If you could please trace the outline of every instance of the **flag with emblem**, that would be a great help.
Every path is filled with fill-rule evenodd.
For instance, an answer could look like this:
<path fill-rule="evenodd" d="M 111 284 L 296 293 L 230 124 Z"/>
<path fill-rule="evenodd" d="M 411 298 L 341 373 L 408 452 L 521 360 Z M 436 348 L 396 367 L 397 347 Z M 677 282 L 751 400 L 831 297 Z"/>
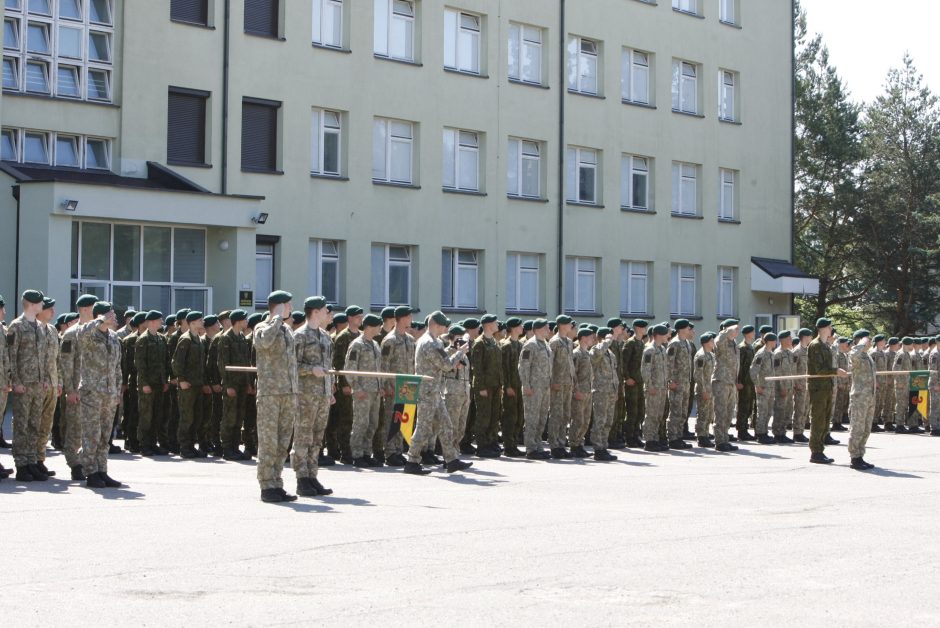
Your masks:
<path fill-rule="evenodd" d="M 928 391 L 929 371 L 912 371 L 909 376 L 909 385 L 911 404 L 924 418 L 928 418 L 928 403 L 929 395 Z"/>
<path fill-rule="evenodd" d="M 421 376 L 398 374 L 395 379 L 395 393 L 393 415 L 393 420 L 388 437 L 392 437 L 396 431 L 400 431 L 405 441 L 410 445 L 414 430 L 416 413 L 420 390 Z"/>

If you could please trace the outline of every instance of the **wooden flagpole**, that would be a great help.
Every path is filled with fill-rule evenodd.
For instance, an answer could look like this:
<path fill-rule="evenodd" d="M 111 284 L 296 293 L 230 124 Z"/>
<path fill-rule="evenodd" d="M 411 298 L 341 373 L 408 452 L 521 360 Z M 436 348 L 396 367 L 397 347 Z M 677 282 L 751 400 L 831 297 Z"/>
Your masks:
<path fill-rule="evenodd" d="M 417 377 L 424 381 L 434 381 L 433 377 L 421 375 L 388 373 L 380 372 L 350 371 L 340 370 L 327 370 L 326 372 L 329 374 L 359 377 L 369 377 L 390 379 L 394 379 L 400 375 L 408 377 Z M 231 372 L 252 373 L 257 373 L 257 367 L 245 366 L 227 366 L 225 370 Z"/>
<path fill-rule="evenodd" d="M 821 375 L 802 375 L 780 376 L 773 376 L 765 378 L 765 381 L 784 381 L 802 379 L 828 379 L 840 377 L 838 374 L 823 374 Z M 902 375 L 908 375 L 912 373 L 926 372 L 924 371 L 877 371 L 875 375 L 887 375 L 891 376 Z M 851 377 L 852 373 L 849 373 L 847 377 Z"/>

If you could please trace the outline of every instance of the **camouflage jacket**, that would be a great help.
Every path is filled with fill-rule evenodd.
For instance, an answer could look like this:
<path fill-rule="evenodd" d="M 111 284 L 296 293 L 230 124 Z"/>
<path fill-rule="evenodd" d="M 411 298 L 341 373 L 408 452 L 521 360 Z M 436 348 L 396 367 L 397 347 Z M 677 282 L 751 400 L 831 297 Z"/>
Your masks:
<path fill-rule="evenodd" d="M 344 370 L 345 366 L 345 362 L 349 346 L 360 334 L 360 332 L 355 332 L 348 327 L 334 337 L 333 341 L 334 345 L 333 354 L 333 370 Z M 345 376 L 339 375 L 337 378 L 337 388 L 343 388 L 350 385 Z"/>
<path fill-rule="evenodd" d="M 421 399 L 426 400 L 435 396 L 439 397 L 443 394 L 444 380 L 445 376 L 454 370 L 455 366 L 460 360 L 461 352 L 455 352 L 449 356 L 440 339 L 426 332 L 416 343 L 415 356 L 415 374 L 427 376 L 433 378 L 432 380 L 424 380 L 421 384 Z"/>
<path fill-rule="evenodd" d="M 518 363 L 523 344 L 520 340 L 514 340 L 507 338 L 500 342 L 500 349 L 502 365 L 503 384 L 504 388 L 513 388 L 518 394 L 521 389 L 521 383 L 519 378 Z"/>
<path fill-rule="evenodd" d="M 140 335 L 135 341 L 134 360 L 137 372 L 138 387 L 149 386 L 153 388 L 162 387 L 167 382 L 166 361 L 167 346 L 165 338 L 157 333 L 152 333 L 148 331 Z"/>
<path fill-rule="evenodd" d="M 93 320 L 80 326 L 76 336 L 81 354 L 80 380 L 79 391 L 89 391 L 119 395 L 121 391 L 122 372 L 121 367 L 121 346 L 116 334 L 112 330 L 102 331 L 98 329 L 99 320 Z"/>
<path fill-rule="evenodd" d="M 361 333 L 349 346 L 345 362 L 345 371 L 362 371 L 377 372 L 381 370 L 381 350 L 374 340 L 368 339 Z M 354 391 L 379 392 L 381 388 L 379 379 L 375 377 L 358 377 L 347 375 L 347 380 Z"/>
<path fill-rule="evenodd" d="M 410 374 L 414 372 L 416 346 L 415 341 L 408 333 L 398 333 L 393 328 L 380 343 L 382 356 L 381 363 L 381 370 L 385 372 Z M 388 379 L 385 384 L 386 391 L 394 394 L 394 380 Z"/>
<path fill-rule="evenodd" d="M 535 336 L 533 336 L 523 344 L 520 354 L 517 369 L 519 374 L 521 387 L 542 390 L 547 390 L 551 383 L 552 361 L 552 351 L 548 343 L 540 340 Z"/>
<path fill-rule="evenodd" d="M 334 376 L 329 374 L 324 377 L 317 377 L 314 373 L 314 369 L 319 367 L 326 371 L 331 370 L 333 358 L 333 342 L 329 335 L 324 330 L 312 328 L 306 323 L 294 331 L 294 341 L 297 358 L 299 382 L 304 393 L 328 397 L 332 395 Z"/>
<path fill-rule="evenodd" d="M 252 343 L 243 334 L 236 332 L 234 328 L 230 329 L 220 335 L 217 360 L 222 387 L 235 389 L 249 385 L 253 379 L 251 375 L 246 373 L 231 372 L 226 370 L 226 366 L 251 366 Z"/>
<path fill-rule="evenodd" d="M 180 336 L 172 362 L 174 375 L 181 382 L 186 382 L 195 387 L 202 386 L 205 382 L 205 355 L 203 343 L 195 333 L 188 331 Z"/>
<path fill-rule="evenodd" d="M 297 361 L 292 331 L 277 314 L 259 323 L 254 329 L 252 340 L 257 362 L 257 397 L 281 394 L 295 394 L 299 392 Z"/>
<path fill-rule="evenodd" d="M 773 353 L 773 362 L 774 374 L 777 376 L 788 376 L 798 374 L 795 372 L 796 366 L 796 359 L 791 350 L 786 349 L 781 346 L 776 349 Z M 793 390 L 795 380 L 779 380 L 774 382 L 774 388 L 776 393 L 788 393 Z"/>
<path fill-rule="evenodd" d="M 643 353 L 642 360 L 642 371 L 645 390 L 654 389 L 665 389 L 667 386 L 667 378 L 666 359 L 664 348 L 660 345 L 649 343 Z"/>
<path fill-rule="evenodd" d="M 729 330 L 726 329 L 719 332 L 715 340 L 715 347 L 714 351 L 715 361 L 715 367 L 712 378 L 713 383 L 720 383 L 733 385 L 738 383 L 739 370 L 740 366 L 740 349 L 733 339 L 729 337 Z"/>
<path fill-rule="evenodd" d="M 501 353 L 497 341 L 493 338 L 487 338 L 482 334 L 473 341 L 470 353 L 471 373 L 471 386 L 474 390 L 500 388 L 503 384 Z"/>
<path fill-rule="evenodd" d="M 703 349 L 699 349 L 694 358 L 694 371 L 693 376 L 695 384 L 695 394 L 700 396 L 705 392 L 711 394 L 711 382 L 716 362 L 714 354 Z"/>
<path fill-rule="evenodd" d="M 574 384 L 574 377 L 573 348 L 572 341 L 567 338 L 563 338 L 556 334 L 550 339 L 548 345 L 552 352 L 551 383 L 555 385 L 570 386 Z"/>
<path fill-rule="evenodd" d="M 593 390 L 599 394 L 615 396 L 618 392 L 620 385 L 620 374 L 617 367 L 619 361 L 616 357 L 621 351 L 614 352 L 613 343 L 609 346 L 602 342 L 590 349 L 593 379 Z"/>
<path fill-rule="evenodd" d="M 848 355 L 851 366 L 852 377 L 851 380 L 851 396 L 856 397 L 866 395 L 873 397 L 877 388 L 876 377 L 875 373 L 876 369 L 875 362 L 862 345 L 854 345 Z"/>
<path fill-rule="evenodd" d="M 589 393 L 594 389 L 593 374 L 593 369 L 591 357 L 589 351 L 577 346 L 572 353 L 572 357 L 575 369 L 574 392 Z"/>
<path fill-rule="evenodd" d="M 680 390 L 684 390 L 688 388 L 691 382 L 692 370 L 692 359 L 693 355 L 690 351 L 689 344 L 685 341 L 681 340 L 677 337 L 670 341 L 666 349 L 666 355 L 667 375 L 668 381 L 677 385 Z"/>
<path fill-rule="evenodd" d="M 764 389 L 762 394 L 767 395 L 773 392 L 774 387 L 772 382 L 766 382 L 766 377 L 771 377 L 775 375 L 773 354 L 762 346 L 756 353 L 750 368 L 750 375 L 755 387 Z"/>
<path fill-rule="evenodd" d="M 31 322 L 20 316 L 14 320 L 6 330 L 6 347 L 8 352 L 12 386 L 18 386 L 53 385 L 58 378 L 53 376 L 52 370 L 57 370 L 57 365 L 48 363 L 44 347 L 46 340 L 45 324 L 35 321 Z"/>

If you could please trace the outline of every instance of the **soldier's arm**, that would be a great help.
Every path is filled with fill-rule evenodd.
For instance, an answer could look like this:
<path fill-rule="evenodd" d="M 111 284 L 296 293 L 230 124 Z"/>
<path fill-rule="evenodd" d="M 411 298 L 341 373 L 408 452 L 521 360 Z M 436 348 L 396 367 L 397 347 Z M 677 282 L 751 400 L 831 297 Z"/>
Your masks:
<path fill-rule="evenodd" d="M 351 371 L 355 371 L 360 370 L 359 361 L 360 348 L 355 342 L 350 344 L 345 360 L 345 365 L 344 370 Z M 355 390 L 358 386 L 360 378 L 353 376 L 347 376 L 348 385 Z"/>
<path fill-rule="evenodd" d="M 283 319 L 278 315 L 272 315 L 266 323 L 259 323 L 255 328 L 253 336 L 253 341 L 256 347 L 266 349 L 274 345 L 280 334 L 280 330 L 283 325 Z"/>
<path fill-rule="evenodd" d="M 112 382 L 113 386 L 117 394 L 121 396 L 122 390 L 122 386 L 124 383 L 124 372 L 122 365 L 123 360 L 119 358 L 113 361 Z M 122 345 L 122 341 L 115 336 L 114 338 L 120 347 Z"/>
<path fill-rule="evenodd" d="M 653 355 L 651 351 L 644 351 L 641 360 L 640 374 L 645 382 L 650 382 L 650 376 L 652 368 Z"/>
<path fill-rule="evenodd" d="M 482 385 L 481 381 L 485 368 L 484 362 L 485 352 L 485 348 L 483 345 L 483 341 L 478 339 L 473 344 L 470 350 L 471 380 L 471 387 L 478 388 Z"/>
<path fill-rule="evenodd" d="M 177 344 L 174 354 L 171 361 L 171 371 L 174 376 L 179 379 L 184 379 L 185 373 L 186 359 L 189 348 L 189 344 L 188 340 L 181 338 Z"/>
<path fill-rule="evenodd" d="M 313 372 L 315 365 L 305 361 L 305 356 L 307 344 L 307 335 L 304 333 L 296 333 L 294 336 L 294 345 L 295 353 L 298 369 L 298 377 L 308 377 L 313 376 Z"/>
<path fill-rule="evenodd" d="M 593 384 L 592 380 L 593 375 L 592 363 L 589 354 L 587 357 L 580 359 L 575 362 L 576 371 L 575 376 L 575 390 L 584 393 L 591 392 Z"/>
<path fill-rule="evenodd" d="M 520 384 L 522 388 L 530 388 L 531 361 L 531 355 L 533 348 L 524 345 L 520 353 L 517 368 L 519 374 Z"/>

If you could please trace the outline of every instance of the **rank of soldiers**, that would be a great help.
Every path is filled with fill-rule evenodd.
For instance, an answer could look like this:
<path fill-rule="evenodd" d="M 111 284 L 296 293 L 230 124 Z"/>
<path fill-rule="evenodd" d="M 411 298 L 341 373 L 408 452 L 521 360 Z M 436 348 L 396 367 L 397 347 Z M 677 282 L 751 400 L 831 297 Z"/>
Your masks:
<path fill-rule="evenodd" d="M 123 451 L 112 440 L 122 434 L 127 452 L 146 457 L 219 458 L 235 462 L 255 459 L 262 501 L 274 503 L 297 499 L 283 488 L 282 470 L 289 459 L 301 497 L 332 494 L 318 479 L 320 467 L 343 463 L 359 468 L 400 467 L 407 474 L 426 475 L 437 465 L 450 474 L 473 466 L 460 456 L 524 457 L 530 460 L 589 458 L 604 463 L 617 460 L 609 449 L 641 448 L 650 453 L 701 447 L 732 453 L 746 440 L 762 445 L 808 443 L 813 463 L 832 463 L 823 451 L 848 421 L 851 467 L 863 471 L 874 467 L 863 459 L 870 431 L 922 434 L 940 435 L 940 356 L 935 339 L 889 338 L 860 329 L 848 337 L 835 334 L 829 319 L 820 318 L 813 329 L 772 331 L 725 319 L 717 333 L 703 332 L 695 345 L 695 325 L 686 318 L 660 324 L 611 318 L 603 328 L 560 315 L 553 320 L 500 320 L 492 313 L 454 323 L 440 310 L 417 322 L 409 306 L 388 307 L 373 315 L 354 305 L 336 313 L 323 296 L 305 298 L 302 310 L 292 310 L 293 295 L 281 290 L 269 294 L 265 313 L 236 309 L 209 316 L 186 308 L 166 317 L 160 311 L 126 312 L 119 320 L 112 305 L 86 293 L 76 300 L 77 312 L 55 316 L 55 301 L 35 289 L 21 294 L 21 315 L 4 327 L 5 303 L 0 296 L 0 410 L 12 397 L 14 470 L 0 469 L 0 480 L 14 473 L 16 482 L 41 482 L 56 474 L 44 464 L 47 441 L 62 452 L 72 480 L 96 489 L 121 487 L 108 473 L 108 455 Z M 415 429 L 403 438 L 392 379 L 373 374 L 423 375 Z M 922 416 L 910 399 L 907 373 L 929 370 L 929 416 Z"/>

